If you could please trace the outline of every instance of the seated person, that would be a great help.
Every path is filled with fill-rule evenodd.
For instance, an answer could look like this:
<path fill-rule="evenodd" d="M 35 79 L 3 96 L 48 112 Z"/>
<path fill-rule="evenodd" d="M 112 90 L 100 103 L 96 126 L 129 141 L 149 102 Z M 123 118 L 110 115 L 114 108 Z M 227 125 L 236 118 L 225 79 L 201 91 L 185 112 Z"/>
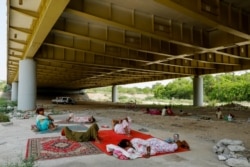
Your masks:
<path fill-rule="evenodd" d="M 235 119 L 235 118 L 234 114 L 231 113 L 230 112 L 226 118 L 226 120 L 231 121 Z"/>
<path fill-rule="evenodd" d="M 44 108 L 37 108 L 36 113 L 37 114 L 36 121 L 36 127 L 38 130 L 39 131 L 44 131 L 50 129 L 50 130 L 54 130 L 58 127 L 53 123 L 54 119 L 49 115 L 47 117 L 44 113 Z"/>
<path fill-rule="evenodd" d="M 65 120 L 68 122 L 73 121 L 71 122 L 86 123 L 92 123 L 96 121 L 96 119 L 92 116 L 73 116 L 75 115 L 71 113 L 67 119 Z"/>
<path fill-rule="evenodd" d="M 167 107 L 166 105 L 162 110 L 161 113 L 162 116 L 165 116 L 166 115 Z"/>
<path fill-rule="evenodd" d="M 174 116 L 175 115 L 172 110 L 170 106 L 165 106 L 166 110 L 166 114 L 169 116 Z"/>
<path fill-rule="evenodd" d="M 112 120 L 112 127 L 115 132 L 115 133 L 120 134 L 125 134 L 129 136 L 130 136 L 131 124 L 132 120 L 128 117 L 123 119 L 117 120 Z"/>
<path fill-rule="evenodd" d="M 154 154 L 161 153 L 174 152 L 180 147 L 189 147 L 187 143 L 188 142 L 183 142 L 179 141 L 175 143 L 168 143 L 160 139 L 156 138 L 150 138 L 145 140 L 140 138 L 134 138 L 130 140 L 128 139 L 122 139 L 117 145 L 124 149 L 128 151 L 127 152 L 131 153 L 135 153 L 140 154 L 141 157 L 149 158 L 152 155 L 156 155 Z"/>
<path fill-rule="evenodd" d="M 79 142 L 85 142 L 94 140 L 99 143 L 100 143 L 100 141 L 98 135 L 99 128 L 97 124 L 95 123 L 91 125 L 89 129 L 85 132 L 81 132 L 73 131 L 67 127 L 67 126 L 62 129 L 61 134 L 63 136 L 67 136 L 65 137 L 69 140 L 71 140 Z"/>
<path fill-rule="evenodd" d="M 216 113 L 216 118 L 218 119 L 222 119 L 223 117 L 223 115 L 221 110 L 218 106 Z"/>

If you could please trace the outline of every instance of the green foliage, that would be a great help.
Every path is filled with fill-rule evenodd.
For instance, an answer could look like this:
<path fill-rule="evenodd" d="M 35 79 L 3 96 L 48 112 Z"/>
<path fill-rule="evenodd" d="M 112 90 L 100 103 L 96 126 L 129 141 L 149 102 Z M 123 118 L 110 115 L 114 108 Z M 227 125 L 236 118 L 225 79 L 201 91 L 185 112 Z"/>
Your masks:
<path fill-rule="evenodd" d="M 87 88 L 86 93 L 92 93 L 90 92 L 95 93 L 99 92 L 97 93 L 111 92 L 112 88 L 113 87 L 110 86 L 106 87 L 96 88 L 88 89 Z"/>
<path fill-rule="evenodd" d="M 36 167 L 36 163 L 34 158 L 33 157 L 26 159 L 20 158 L 18 162 L 8 162 L 2 167 Z"/>
<path fill-rule="evenodd" d="M 153 96 L 147 96 L 145 99 L 145 100 L 150 101 L 151 99 L 151 101 L 155 100 L 155 97 Z"/>
<path fill-rule="evenodd" d="M 17 101 L 8 101 L 8 105 L 12 107 L 17 106 Z"/>
<path fill-rule="evenodd" d="M 209 104 L 207 105 L 213 107 L 216 106 L 217 102 L 218 104 L 217 100 L 211 100 L 207 102 Z"/>
<path fill-rule="evenodd" d="M 213 77 L 209 75 L 204 77 L 204 91 L 209 100 L 217 100 L 221 102 L 243 101 L 250 101 L 250 87 L 249 89 L 250 83 L 250 74 L 246 72 L 246 74 L 235 76 L 237 75 L 231 74 L 218 75 L 214 77 Z"/>
<path fill-rule="evenodd" d="M 154 85 L 153 84 L 152 90 L 153 88 L 154 97 L 157 98 L 164 98 L 164 96 L 165 92 L 164 93 L 165 89 L 164 91 L 164 86 L 162 84 L 158 83 Z"/>
<path fill-rule="evenodd" d="M 10 91 L 10 88 L 12 88 L 8 85 L 7 85 L 6 81 L 0 81 L 0 91 L 5 92 Z"/>
<path fill-rule="evenodd" d="M 142 91 L 143 94 L 152 94 L 153 92 L 151 88 L 147 87 L 145 88 L 143 88 Z"/>
<path fill-rule="evenodd" d="M 214 76 L 212 75 L 207 75 L 203 76 L 204 99 L 208 104 L 212 106 L 216 105 L 216 103 L 221 102 L 246 101 L 250 101 L 250 73 L 246 73 L 241 75 L 234 75 L 232 72 L 227 74 L 218 75 Z M 161 83 L 157 83 L 150 88 L 149 87 L 143 88 L 139 88 L 135 87 L 133 88 L 129 88 L 118 86 L 118 92 L 122 94 L 126 93 L 131 95 L 142 94 L 149 94 L 147 95 L 153 94 L 155 99 L 156 98 L 158 102 L 161 98 L 162 100 L 181 99 L 187 99 L 192 100 L 193 96 L 193 82 L 192 78 L 188 77 L 189 78 L 182 78 L 176 79 L 166 85 L 162 85 Z M 90 89 L 85 92 L 110 93 L 112 89 L 111 85 L 110 87 L 106 87 L 100 88 Z M 128 102 L 134 100 L 126 96 L 123 96 L 118 98 L 120 102 Z M 153 97 L 147 97 L 153 102 L 154 102 Z"/>
<path fill-rule="evenodd" d="M 177 79 L 172 82 L 171 82 L 165 86 L 164 86 L 160 84 L 154 85 L 153 89 L 154 95 L 156 98 L 165 99 L 170 99 L 174 98 L 179 99 L 190 99 L 192 95 L 193 89 L 192 84 L 192 80 L 189 78 L 179 78 L 181 79 Z"/>
<path fill-rule="evenodd" d="M 235 74 L 228 74 L 218 75 L 214 76 L 210 75 L 203 76 L 204 95 L 205 99 L 209 104 L 213 106 L 218 102 L 222 102 L 245 101 L 250 101 L 250 72 L 242 75 L 233 75 Z M 191 78 L 181 78 L 175 80 L 171 82 L 165 86 L 158 83 L 153 86 L 153 90 L 154 96 L 159 99 L 173 99 L 171 98 L 180 99 L 192 99 L 193 95 L 193 82 Z"/>
<path fill-rule="evenodd" d="M 136 94 L 148 94 L 152 93 L 151 87 L 150 89 L 149 87 L 143 88 L 139 88 L 135 87 L 131 88 L 121 87 L 123 86 L 118 86 L 118 90 L 120 93 L 124 93 L 133 94 L 131 95 Z"/>
<path fill-rule="evenodd" d="M 122 95 L 124 96 L 119 96 L 119 102 L 126 103 L 124 102 L 128 102 L 128 98 L 129 100 L 128 96 L 126 96 Z"/>
<path fill-rule="evenodd" d="M 9 122 L 10 121 L 9 116 L 8 116 L 5 114 L 0 112 L 0 122 Z"/>
<path fill-rule="evenodd" d="M 0 107 L 7 107 L 8 102 L 7 99 L 3 98 L 0 98 Z"/>
<path fill-rule="evenodd" d="M 11 111 L 7 109 L 7 106 L 11 106 L 12 107 L 17 106 L 17 102 L 10 101 L 4 98 L 0 98 L 0 112 L 7 112 Z"/>
<path fill-rule="evenodd" d="M 0 81 L 0 91 L 4 91 L 6 88 L 6 82 L 4 81 Z"/>

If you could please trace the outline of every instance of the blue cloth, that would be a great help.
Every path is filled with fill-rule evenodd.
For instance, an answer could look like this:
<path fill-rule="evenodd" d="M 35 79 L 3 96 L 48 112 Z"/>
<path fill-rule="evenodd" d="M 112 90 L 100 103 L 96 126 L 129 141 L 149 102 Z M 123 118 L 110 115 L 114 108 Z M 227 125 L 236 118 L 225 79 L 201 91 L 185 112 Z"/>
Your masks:
<path fill-rule="evenodd" d="M 174 143 L 174 139 L 170 138 L 167 138 L 165 141 L 165 142 L 170 143 Z"/>
<path fill-rule="evenodd" d="M 36 125 L 40 132 L 41 131 L 48 130 L 49 128 L 50 123 L 51 125 L 51 121 L 47 118 L 48 119 L 38 120 L 37 119 Z"/>

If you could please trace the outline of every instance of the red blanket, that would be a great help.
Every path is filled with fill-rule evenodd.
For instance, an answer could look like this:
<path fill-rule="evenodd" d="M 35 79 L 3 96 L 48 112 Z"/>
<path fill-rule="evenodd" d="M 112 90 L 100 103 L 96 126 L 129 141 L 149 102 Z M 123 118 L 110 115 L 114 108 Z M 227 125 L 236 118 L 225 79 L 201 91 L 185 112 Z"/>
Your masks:
<path fill-rule="evenodd" d="M 95 145 L 101 150 L 105 153 L 109 155 L 111 154 L 106 151 L 106 145 L 108 144 L 112 144 L 116 145 L 123 139 L 127 139 L 138 138 L 147 139 L 153 137 L 153 136 L 139 132 L 140 131 L 131 130 L 131 137 L 126 136 L 128 135 L 117 134 L 112 130 L 100 130 L 98 133 L 101 140 L 101 143 L 99 143 L 93 142 L 94 146 Z M 180 148 L 174 153 L 179 152 L 183 152 L 188 150 L 186 149 Z M 166 154 L 171 154 L 169 153 L 163 153 Z M 158 154 L 156 155 L 160 155 L 162 154 Z"/>

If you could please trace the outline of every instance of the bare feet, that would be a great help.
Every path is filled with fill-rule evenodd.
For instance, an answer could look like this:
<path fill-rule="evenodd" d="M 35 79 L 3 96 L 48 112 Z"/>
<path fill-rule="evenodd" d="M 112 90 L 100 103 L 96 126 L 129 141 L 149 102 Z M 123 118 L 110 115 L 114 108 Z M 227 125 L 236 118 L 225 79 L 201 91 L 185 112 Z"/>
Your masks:
<path fill-rule="evenodd" d="M 69 122 L 71 118 L 72 117 L 68 117 L 66 120 L 66 122 Z"/>
<path fill-rule="evenodd" d="M 179 146 L 178 147 L 184 148 L 190 150 L 190 147 L 188 143 L 184 140 L 182 141 L 179 140 L 175 143 Z"/>
<path fill-rule="evenodd" d="M 36 132 L 40 131 L 39 130 L 36 125 L 32 125 L 31 127 L 31 131 L 32 130 Z"/>
<path fill-rule="evenodd" d="M 148 154 L 143 155 L 144 158 L 150 158 L 150 153 L 146 153 Z"/>
<path fill-rule="evenodd" d="M 67 122 L 71 122 L 70 121 L 74 115 L 73 113 L 70 113 L 68 118 L 66 120 Z"/>
<path fill-rule="evenodd" d="M 55 125 L 51 124 L 49 128 L 52 132 L 53 131 L 57 129 L 58 125 Z"/>
<path fill-rule="evenodd" d="M 97 138 L 96 137 L 95 142 L 100 144 L 101 142 L 99 138 Z"/>
<path fill-rule="evenodd" d="M 57 126 L 54 127 L 49 129 L 52 131 L 56 130 L 57 128 Z"/>

